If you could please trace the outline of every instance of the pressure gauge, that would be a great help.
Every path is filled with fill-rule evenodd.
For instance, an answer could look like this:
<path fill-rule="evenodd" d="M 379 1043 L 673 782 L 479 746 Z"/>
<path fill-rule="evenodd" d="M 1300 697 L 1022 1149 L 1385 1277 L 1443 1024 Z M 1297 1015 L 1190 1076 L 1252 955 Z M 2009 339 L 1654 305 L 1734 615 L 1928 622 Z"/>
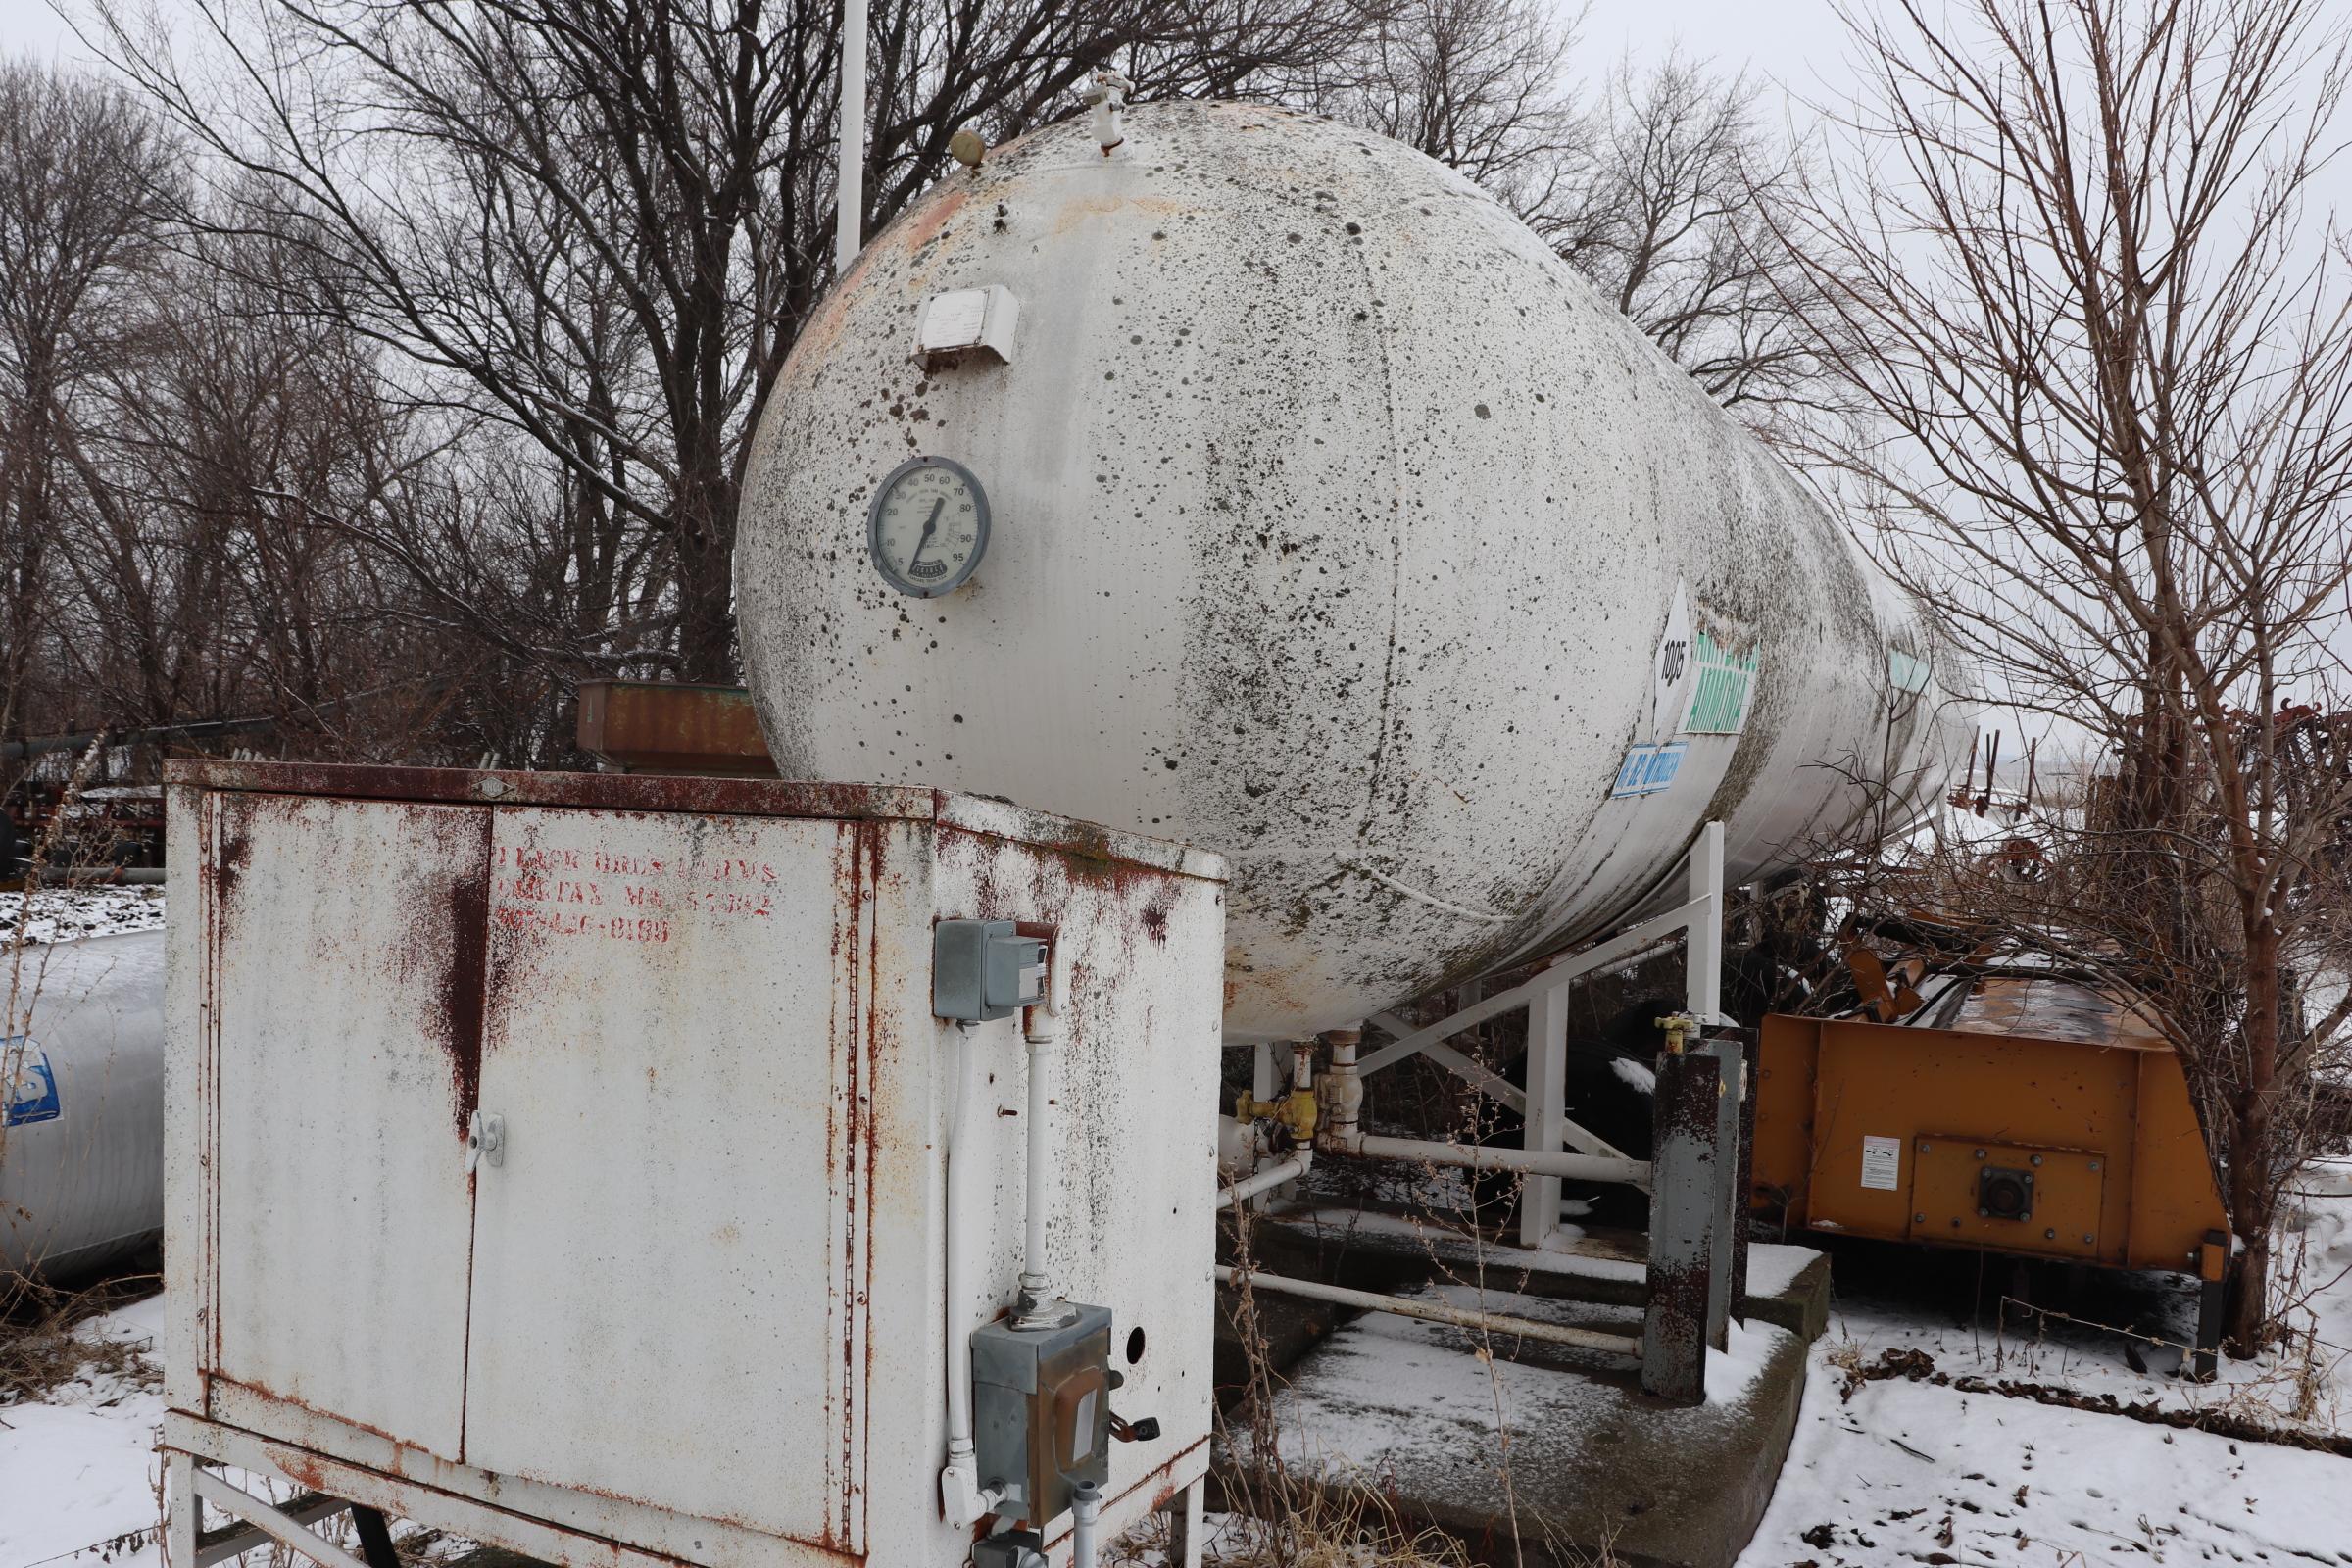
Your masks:
<path fill-rule="evenodd" d="M 899 592 L 920 597 L 939 597 L 960 587 L 976 568 L 989 543 L 990 513 L 986 495 L 977 477 L 963 466 L 947 458 L 920 455 L 901 465 L 881 484 L 868 510 L 869 554 L 877 572 Z"/>

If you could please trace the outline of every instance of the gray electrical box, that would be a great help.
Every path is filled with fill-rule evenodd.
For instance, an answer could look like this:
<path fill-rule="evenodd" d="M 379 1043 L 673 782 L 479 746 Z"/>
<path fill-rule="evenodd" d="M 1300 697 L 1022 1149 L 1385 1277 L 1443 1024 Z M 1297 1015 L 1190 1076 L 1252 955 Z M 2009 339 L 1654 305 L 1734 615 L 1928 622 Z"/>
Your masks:
<path fill-rule="evenodd" d="M 982 1022 L 1002 1018 L 1044 999 L 1047 972 L 1045 940 L 1020 935 L 1015 922 L 949 919 L 935 925 L 933 1006 L 936 1016 L 965 1022 Z"/>
<path fill-rule="evenodd" d="M 1026 1331 L 1001 1320 L 974 1331 L 971 1338 L 975 1450 L 979 1480 L 984 1487 L 1007 1486 L 1019 1489 L 1018 1500 L 1008 1496 L 998 1512 L 1039 1530 L 1069 1507 L 1070 1490 L 1081 1481 L 1108 1484 L 1111 1312 L 1104 1306 L 1072 1304 L 1075 1320 L 1059 1328 Z"/>

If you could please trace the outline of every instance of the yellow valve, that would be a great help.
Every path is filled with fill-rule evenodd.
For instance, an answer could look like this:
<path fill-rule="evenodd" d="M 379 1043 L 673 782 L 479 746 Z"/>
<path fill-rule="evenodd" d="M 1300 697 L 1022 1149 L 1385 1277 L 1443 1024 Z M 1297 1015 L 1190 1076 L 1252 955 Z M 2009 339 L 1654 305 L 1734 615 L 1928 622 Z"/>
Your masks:
<path fill-rule="evenodd" d="M 1676 1013 L 1654 1019 L 1654 1026 L 1666 1033 L 1666 1050 L 1668 1054 L 1680 1054 L 1684 1053 L 1688 1039 L 1699 1033 L 1701 1027 L 1696 1019 L 1686 1013 Z"/>
<path fill-rule="evenodd" d="M 1237 1099 L 1235 1114 L 1238 1120 L 1250 1121 L 1262 1118 L 1271 1119 L 1285 1127 L 1299 1144 L 1311 1144 L 1317 1124 L 1317 1102 L 1313 1088 L 1293 1089 L 1285 1098 L 1261 1102 L 1245 1090 Z"/>

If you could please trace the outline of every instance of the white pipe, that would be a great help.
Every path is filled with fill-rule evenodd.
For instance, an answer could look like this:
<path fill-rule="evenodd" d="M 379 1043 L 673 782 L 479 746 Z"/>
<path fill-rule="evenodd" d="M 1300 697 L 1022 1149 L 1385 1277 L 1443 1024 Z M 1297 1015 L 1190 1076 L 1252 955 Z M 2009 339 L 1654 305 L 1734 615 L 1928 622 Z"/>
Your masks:
<path fill-rule="evenodd" d="M 1285 1183 L 1304 1176 L 1311 1167 L 1312 1151 L 1302 1149 L 1288 1159 L 1260 1169 L 1252 1175 L 1219 1189 L 1218 1197 L 1219 1207 L 1225 1207 L 1236 1201 L 1245 1201 Z"/>
<path fill-rule="evenodd" d="M 1481 1313 L 1325 1284 L 1218 1265 L 1212 1270 L 1218 1283 L 1269 1290 L 1281 1294 L 1430 1321 L 1640 1358 L 1641 1343 L 1636 1339 L 1568 1326 L 1489 1313 Z"/>
<path fill-rule="evenodd" d="M 1056 934 L 1048 948 L 1049 972 L 1044 1000 L 1026 1009 L 1025 1022 L 1028 1058 L 1024 1245 L 1019 1305 L 1014 1327 L 1045 1327 L 1063 1318 L 1049 1268 L 1047 1221 L 1056 1181 L 1056 1151 L 1053 1135 L 1053 1089 L 1060 1030 L 1058 1007 L 1066 983 L 1064 945 Z"/>
<path fill-rule="evenodd" d="M 956 1527 L 969 1526 L 984 1511 L 978 1490 L 973 1436 L 969 1325 L 964 1320 L 968 1298 L 971 1239 L 965 1196 L 974 1162 L 966 1146 L 972 1102 L 975 1097 L 975 1050 L 968 1028 L 958 1032 L 956 1094 L 947 1147 L 946 1196 L 945 1326 L 948 1396 L 948 1458 L 940 1478 L 943 1514 Z"/>
<path fill-rule="evenodd" d="M 1327 1137 L 1318 1142 L 1332 1152 L 1374 1158 L 1389 1158 L 1479 1170 L 1499 1170 L 1645 1186 L 1650 1179 L 1650 1162 L 1638 1159 L 1485 1146 L 1475 1146 L 1360 1134 L 1347 1141 Z"/>
<path fill-rule="evenodd" d="M 1097 1529 L 1101 1507 L 1100 1489 L 1095 1482 L 1088 1480 L 1077 1483 L 1072 1492 L 1072 1549 L 1071 1568 L 1098 1568 Z"/>
<path fill-rule="evenodd" d="M 866 110 L 865 105 L 868 0 L 844 0 L 839 139 L 840 153 L 837 193 L 836 277 L 846 277 L 861 247 L 862 186 Z"/>

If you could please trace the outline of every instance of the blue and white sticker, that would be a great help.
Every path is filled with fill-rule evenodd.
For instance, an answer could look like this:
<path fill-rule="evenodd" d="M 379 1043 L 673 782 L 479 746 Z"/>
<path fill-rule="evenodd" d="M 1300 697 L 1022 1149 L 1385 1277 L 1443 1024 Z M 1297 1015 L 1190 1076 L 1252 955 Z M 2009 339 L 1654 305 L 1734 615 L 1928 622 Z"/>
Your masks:
<path fill-rule="evenodd" d="M 1627 754 L 1611 792 L 1613 798 L 1647 796 L 1663 792 L 1672 786 L 1687 749 L 1687 743 L 1678 741 L 1663 744 L 1636 746 Z"/>
<path fill-rule="evenodd" d="M 55 1120 L 63 1114 L 53 1067 L 44 1050 L 28 1037 L 18 1036 L 0 1040 L 0 1091 L 4 1091 L 4 1104 L 0 1104 L 0 1127 L 9 1128 Z"/>

